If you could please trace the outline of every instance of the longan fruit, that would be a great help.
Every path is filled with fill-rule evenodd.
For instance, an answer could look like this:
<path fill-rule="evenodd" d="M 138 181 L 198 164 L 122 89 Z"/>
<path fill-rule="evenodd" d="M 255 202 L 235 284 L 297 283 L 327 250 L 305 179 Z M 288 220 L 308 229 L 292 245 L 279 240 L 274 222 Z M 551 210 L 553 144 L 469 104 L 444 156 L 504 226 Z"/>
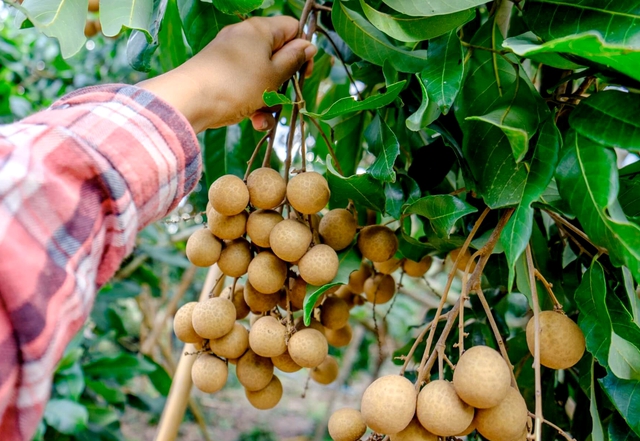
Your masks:
<path fill-rule="evenodd" d="M 270 248 L 270 234 L 275 225 L 283 221 L 283 216 L 276 211 L 270 210 L 257 210 L 249 215 L 246 226 L 246 232 L 251 241 L 258 246 L 264 248 Z"/>
<path fill-rule="evenodd" d="M 396 283 L 392 276 L 387 274 L 376 274 L 376 275 L 366 280 L 364 286 L 364 291 L 369 302 L 377 304 L 383 304 L 388 302 L 396 294 Z"/>
<path fill-rule="evenodd" d="M 174 317 L 173 325 L 174 333 L 178 339 L 185 343 L 198 343 L 202 341 L 202 337 L 197 334 L 192 324 L 192 314 L 193 310 L 198 303 L 199 302 L 189 302 L 179 308 Z"/>
<path fill-rule="evenodd" d="M 208 339 L 214 339 L 222 337 L 232 330 L 235 322 L 236 314 L 235 308 L 233 304 L 230 300 L 217 297 L 209 298 L 199 302 L 194 308 L 192 314 L 192 322 L 194 330 L 203 338 Z"/>
<path fill-rule="evenodd" d="M 527 421 L 527 409 L 525 401 L 517 390 L 510 387 L 506 396 L 498 405 L 488 409 L 479 409 L 476 411 L 475 422 L 478 432 L 491 441 L 514 441 L 520 436 Z"/>
<path fill-rule="evenodd" d="M 355 236 L 357 228 L 357 223 L 352 213 L 345 209 L 332 209 L 320 220 L 318 231 L 324 243 L 337 251 L 344 249 L 351 244 Z"/>
<path fill-rule="evenodd" d="M 237 283 L 233 295 L 230 294 L 232 287 L 231 285 L 225 288 L 219 297 L 230 299 L 234 305 L 236 309 L 236 321 L 245 318 L 250 313 L 250 309 L 244 299 L 244 285 Z"/>
<path fill-rule="evenodd" d="M 393 257 L 397 250 L 399 245 L 398 240 L 392 230 L 385 226 L 381 225 L 365 226 L 359 233 L 357 243 L 362 255 L 373 262 L 383 262 L 388 260 Z"/>
<path fill-rule="evenodd" d="M 291 219 L 287 219 L 278 223 L 273 227 L 269 236 L 269 242 L 273 253 L 281 259 L 287 262 L 296 262 L 307 252 L 312 239 L 312 233 L 308 226 L 296 220 Z"/>
<path fill-rule="evenodd" d="M 344 327 L 347 323 L 350 315 L 349 306 L 343 299 L 335 296 L 329 296 L 321 306 L 321 311 L 320 320 L 325 328 L 334 329 L 338 329 Z"/>
<path fill-rule="evenodd" d="M 239 238 L 245 234 L 247 225 L 247 220 L 248 216 L 246 211 L 242 211 L 238 214 L 231 216 L 226 216 L 218 212 L 213 208 L 207 212 L 207 224 L 209 229 L 217 238 L 222 239 L 230 240 Z"/>
<path fill-rule="evenodd" d="M 275 307 L 276 307 L 281 297 L 280 297 L 279 293 L 273 294 L 263 294 L 258 291 L 248 282 L 244 288 L 244 300 L 251 310 L 251 311 L 260 313 L 269 311 Z"/>
<path fill-rule="evenodd" d="M 472 433 L 476 428 L 475 417 L 474 419 L 468 427 L 463 431 L 455 436 L 457 437 L 461 437 L 466 436 Z"/>
<path fill-rule="evenodd" d="M 416 414 L 421 424 L 430 432 L 436 435 L 444 437 L 452 436 L 465 430 L 471 423 L 474 417 L 474 408 L 462 401 L 457 395 L 453 385 L 449 382 L 445 380 L 436 380 L 429 383 L 420 391 L 417 401 L 417 409 Z"/>
<path fill-rule="evenodd" d="M 358 410 L 349 408 L 344 408 L 334 411 L 328 422 L 328 431 L 333 441 L 358 441 L 364 434 L 367 428 L 361 413 Z"/>
<path fill-rule="evenodd" d="M 98 12 L 99 10 L 99 0 L 89 0 L 88 5 L 88 11 L 91 12 Z"/>
<path fill-rule="evenodd" d="M 321 332 L 311 328 L 306 328 L 295 333 L 289 338 L 287 350 L 295 363 L 303 367 L 314 368 L 321 364 L 328 354 L 328 345 L 327 340 Z"/>
<path fill-rule="evenodd" d="M 286 327 L 279 322 L 274 316 L 266 316 L 257 320 L 251 327 L 251 331 L 249 335 L 249 343 L 252 350 L 257 354 L 264 357 L 275 357 L 282 354 L 287 350 L 287 346 L 285 342 Z"/>
<path fill-rule="evenodd" d="M 305 297 L 306 297 L 306 290 L 307 284 L 300 276 L 293 278 L 289 278 L 289 292 L 290 310 L 293 312 L 303 309 Z M 286 292 L 282 296 L 279 305 L 283 310 L 287 310 L 286 299 Z"/>
<path fill-rule="evenodd" d="M 90 19 L 85 22 L 84 33 L 85 37 L 90 38 L 94 36 L 98 33 L 98 30 L 96 25 L 96 21 Z"/>
<path fill-rule="evenodd" d="M 430 432 L 421 425 L 418 419 L 414 417 L 407 427 L 399 433 L 390 435 L 390 441 L 438 441 L 438 437 Z"/>
<path fill-rule="evenodd" d="M 565 315 L 559 312 L 553 311 L 543 311 L 539 314 L 540 330 L 540 363 L 544 366 L 554 369 L 567 369 L 575 365 L 583 356 L 585 349 L 585 338 L 583 332 L 577 324 Z M 526 328 L 526 338 L 528 347 L 532 355 L 534 354 L 535 330 L 535 321 L 533 316 L 529 321 Z"/>
<path fill-rule="evenodd" d="M 468 249 L 462 254 L 456 268 L 461 271 L 465 271 L 470 258 L 473 256 Z M 452 265 L 460 254 L 461 248 L 453 250 L 449 252 L 448 257 L 451 261 Z M 476 264 L 475 262 L 471 262 L 469 269 L 469 273 L 471 273 L 475 270 Z"/>
<path fill-rule="evenodd" d="M 195 231 L 189 238 L 186 245 L 186 255 L 190 262 L 195 265 L 201 267 L 207 267 L 216 263 L 220 256 L 222 248 L 222 242 L 218 239 L 207 229 L 202 228 Z"/>
<path fill-rule="evenodd" d="M 391 274 L 395 271 L 402 265 L 403 261 L 398 258 L 393 257 L 387 261 L 381 262 L 375 262 L 374 267 L 378 273 L 387 274 Z"/>
<path fill-rule="evenodd" d="M 430 268 L 433 260 L 431 256 L 424 256 L 421 260 L 417 262 L 409 259 L 405 259 L 402 265 L 405 274 L 411 277 L 420 277 L 424 276 Z"/>
<path fill-rule="evenodd" d="M 325 331 L 325 336 L 329 344 L 334 347 L 343 347 L 348 345 L 351 341 L 353 333 L 351 327 L 348 323 L 343 327 L 337 330 L 327 329 Z"/>
<path fill-rule="evenodd" d="M 252 391 L 245 388 L 245 393 L 248 400 L 253 407 L 261 410 L 265 410 L 273 408 L 278 404 L 283 394 L 283 388 L 281 382 L 277 376 L 274 374 L 271 380 L 266 387 L 257 391 Z"/>
<path fill-rule="evenodd" d="M 303 368 L 294 362 L 287 350 L 282 354 L 271 358 L 272 361 L 275 367 L 282 371 L 288 373 L 292 373 L 298 371 Z"/>
<path fill-rule="evenodd" d="M 239 382 L 244 386 L 246 390 L 253 391 L 258 391 L 265 388 L 269 383 L 273 376 L 274 367 L 270 358 L 258 356 L 250 347 L 237 361 L 236 372 Z"/>
<path fill-rule="evenodd" d="M 298 267 L 300 275 L 308 284 L 315 286 L 322 286 L 328 284 L 336 277 L 339 267 L 339 259 L 334 249 L 325 244 L 318 244 L 305 253 L 298 263 Z"/>
<path fill-rule="evenodd" d="M 316 172 L 303 172 L 295 176 L 289 180 L 286 191 L 287 199 L 294 209 L 303 214 L 314 214 L 322 210 L 328 203 L 330 196 L 330 192 L 328 183 L 324 177 Z"/>
<path fill-rule="evenodd" d="M 359 269 L 352 272 L 349 276 L 348 288 L 355 294 L 362 294 L 364 291 L 364 286 L 365 282 L 373 273 L 371 268 L 367 263 L 362 263 Z"/>
<path fill-rule="evenodd" d="M 295 327 L 298 331 L 309 328 L 314 329 L 318 331 L 324 336 L 326 332 L 326 328 L 319 321 L 314 318 L 311 318 L 309 326 L 305 326 L 302 315 L 293 322 Z"/>
<path fill-rule="evenodd" d="M 465 351 L 459 360 L 454 371 L 453 384 L 457 394 L 466 403 L 476 408 L 489 408 L 497 405 L 503 400 L 510 388 L 511 378 L 510 368 L 498 351 L 486 346 L 474 346 Z"/>
<path fill-rule="evenodd" d="M 233 329 L 227 334 L 217 339 L 213 339 L 209 341 L 209 346 L 212 352 L 221 357 L 228 359 L 236 359 L 240 357 L 245 353 L 249 346 L 249 333 L 243 325 L 239 323 L 235 323 Z"/>
<path fill-rule="evenodd" d="M 218 261 L 218 267 L 226 276 L 237 278 L 247 273 L 248 268 L 252 258 L 251 246 L 247 240 L 243 238 L 239 238 L 231 241 L 227 241 Z"/>
<path fill-rule="evenodd" d="M 367 387 L 362 397 L 361 412 L 365 422 L 373 431 L 384 434 L 395 434 L 405 429 L 413 419 L 416 409 L 416 393 L 413 383 L 406 378 L 398 375 L 388 375 L 379 378 Z"/>
<path fill-rule="evenodd" d="M 275 170 L 267 167 L 263 167 L 255 170 L 250 173 L 247 179 L 247 187 L 249 192 L 251 204 L 256 208 L 265 209 L 271 209 L 279 205 L 284 199 L 286 192 L 286 184 L 284 178 Z"/>
<path fill-rule="evenodd" d="M 222 389 L 226 383 L 228 375 L 228 368 L 225 362 L 215 356 L 206 353 L 202 353 L 197 358 L 192 366 L 191 373 L 193 384 L 200 390 L 206 393 L 214 393 Z"/>
<path fill-rule="evenodd" d="M 273 294 L 278 292 L 284 285 L 287 274 L 287 264 L 269 251 L 262 251 L 255 256 L 251 261 L 248 268 L 248 280 L 253 287 L 259 292 L 265 294 Z"/>
<path fill-rule="evenodd" d="M 339 366 L 337 361 L 331 355 L 327 355 L 320 365 L 312 369 L 310 373 L 311 379 L 318 383 L 323 385 L 327 385 L 333 382 L 337 379 L 339 372 Z"/>
<path fill-rule="evenodd" d="M 216 211 L 224 215 L 231 216 L 238 214 L 246 208 L 249 202 L 249 192 L 245 183 L 239 177 L 229 174 L 220 177 L 212 183 L 208 191 L 208 196 L 212 206 Z"/>

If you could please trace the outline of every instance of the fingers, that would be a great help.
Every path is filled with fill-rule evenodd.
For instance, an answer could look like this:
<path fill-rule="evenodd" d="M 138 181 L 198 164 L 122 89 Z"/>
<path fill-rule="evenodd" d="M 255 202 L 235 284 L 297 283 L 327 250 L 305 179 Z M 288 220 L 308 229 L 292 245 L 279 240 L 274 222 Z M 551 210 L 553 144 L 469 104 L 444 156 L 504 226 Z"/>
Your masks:
<path fill-rule="evenodd" d="M 288 42 L 292 40 L 297 36 L 299 23 L 295 18 L 288 16 L 276 16 L 267 18 L 259 17 L 250 19 L 263 33 L 268 34 L 264 37 L 270 36 L 272 39 L 272 52 L 278 51 L 281 48 Z"/>
<path fill-rule="evenodd" d="M 288 43 L 275 53 L 272 58 L 272 63 L 277 76 L 278 84 L 282 84 L 286 80 L 292 76 L 303 66 L 305 62 L 311 61 L 317 52 L 317 48 L 307 40 L 297 39 Z"/>
<path fill-rule="evenodd" d="M 271 129 L 275 126 L 276 122 L 274 117 L 272 113 L 268 111 L 258 110 L 251 115 L 250 118 L 254 129 L 258 131 L 267 131 Z"/>

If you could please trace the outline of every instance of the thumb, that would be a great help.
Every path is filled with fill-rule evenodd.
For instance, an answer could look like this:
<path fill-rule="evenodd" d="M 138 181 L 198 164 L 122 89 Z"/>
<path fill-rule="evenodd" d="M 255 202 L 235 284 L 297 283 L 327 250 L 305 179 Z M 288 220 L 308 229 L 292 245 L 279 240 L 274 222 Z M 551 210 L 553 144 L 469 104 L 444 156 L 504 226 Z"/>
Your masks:
<path fill-rule="evenodd" d="M 300 39 L 296 39 L 289 42 L 272 55 L 272 63 L 275 71 L 274 74 L 278 82 L 278 86 L 291 77 L 307 62 L 313 59 L 314 55 L 317 53 L 317 49 L 313 44 L 306 40 Z"/>

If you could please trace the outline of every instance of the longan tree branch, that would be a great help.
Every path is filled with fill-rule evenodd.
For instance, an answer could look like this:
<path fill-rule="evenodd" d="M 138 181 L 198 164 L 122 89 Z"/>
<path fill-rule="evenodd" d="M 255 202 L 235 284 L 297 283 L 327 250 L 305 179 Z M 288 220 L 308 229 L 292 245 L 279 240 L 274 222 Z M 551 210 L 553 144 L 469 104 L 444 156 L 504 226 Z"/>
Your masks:
<path fill-rule="evenodd" d="M 246 182 L 249 175 L 254 162 L 262 146 L 266 140 L 269 136 L 271 132 L 269 131 L 263 136 L 257 144 L 250 158 L 247 163 L 247 166 L 243 180 Z"/>
<path fill-rule="evenodd" d="M 551 422 L 543 418 L 542 421 L 544 423 L 558 431 L 559 434 L 569 441 L 576 441 L 576 439 L 572 437 L 567 433 L 559 427 Z M 528 412 L 528 416 L 535 418 L 535 414 L 530 412 Z"/>
<path fill-rule="evenodd" d="M 526 251 L 526 257 L 529 275 L 529 281 L 532 297 L 534 320 L 534 361 L 535 383 L 535 427 L 534 432 L 536 441 L 541 441 L 541 428 L 543 419 L 542 404 L 541 378 L 540 355 L 540 338 L 539 303 L 535 278 L 535 268 L 533 264 L 533 260 L 530 245 L 527 245 Z"/>
<path fill-rule="evenodd" d="M 403 376 L 417 348 L 424 338 L 431 327 L 437 326 L 437 321 L 433 320 L 428 323 L 423 330 L 416 339 L 410 350 L 404 358 L 404 363 L 399 374 Z M 450 316 L 449 311 L 439 317 L 439 321 L 447 320 Z"/>
<path fill-rule="evenodd" d="M 535 269 L 534 267 L 535 277 L 542 282 L 549 295 L 551 299 L 554 304 L 554 309 L 557 311 L 562 311 L 563 306 L 558 300 L 553 292 L 552 288 L 552 284 L 549 283 L 546 279 L 539 271 L 536 267 Z"/>
<path fill-rule="evenodd" d="M 595 248 L 596 248 L 599 253 L 604 254 L 608 254 L 608 251 L 604 248 L 600 247 L 593 243 L 585 233 L 581 230 L 566 220 L 564 218 L 549 210 L 544 211 L 557 223 L 562 225 L 577 235 Z"/>

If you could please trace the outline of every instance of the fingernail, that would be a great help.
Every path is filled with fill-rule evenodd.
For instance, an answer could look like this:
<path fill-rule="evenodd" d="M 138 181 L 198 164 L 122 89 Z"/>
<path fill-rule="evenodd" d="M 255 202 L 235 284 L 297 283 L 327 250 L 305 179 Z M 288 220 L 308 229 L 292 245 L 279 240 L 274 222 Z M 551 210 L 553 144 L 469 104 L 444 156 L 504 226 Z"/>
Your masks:
<path fill-rule="evenodd" d="M 317 48 L 316 46 L 311 44 L 304 49 L 305 56 L 307 61 L 311 60 L 314 57 L 317 52 Z"/>
<path fill-rule="evenodd" d="M 261 130 L 265 130 L 268 129 L 269 125 L 268 120 L 267 122 L 266 120 L 261 123 L 260 128 Z"/>

